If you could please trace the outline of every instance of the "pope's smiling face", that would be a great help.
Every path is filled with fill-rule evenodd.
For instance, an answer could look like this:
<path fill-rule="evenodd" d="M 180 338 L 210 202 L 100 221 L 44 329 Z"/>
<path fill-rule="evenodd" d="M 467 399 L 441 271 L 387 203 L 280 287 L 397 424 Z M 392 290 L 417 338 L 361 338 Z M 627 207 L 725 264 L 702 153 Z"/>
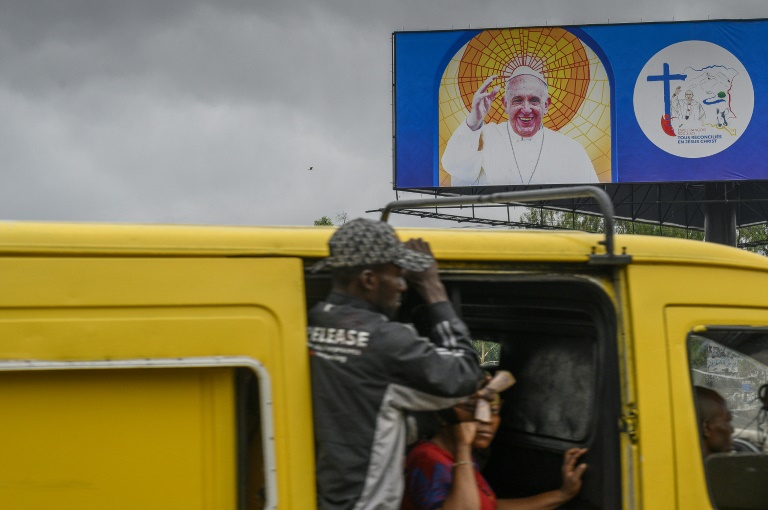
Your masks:
<path fill-rule="evenodd" d="M 515 133 L 524 138 L 530 137 L 537 133 L 542 125 L 542 119 L 546 114 L 551 101 L 548 94 L 547 87 L 542 81 L 532 75 L 519 75 L 508 81 L 505 96 L 506 108 L 510 125 Z"/>

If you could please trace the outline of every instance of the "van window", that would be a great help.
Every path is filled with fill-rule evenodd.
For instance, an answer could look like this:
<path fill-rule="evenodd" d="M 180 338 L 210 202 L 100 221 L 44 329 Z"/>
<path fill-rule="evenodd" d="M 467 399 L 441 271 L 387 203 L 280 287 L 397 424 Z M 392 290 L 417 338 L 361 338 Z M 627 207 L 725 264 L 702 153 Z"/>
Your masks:
<path fill-rule="evenodd" d="M 473 346 L 477 352 L 481 366 L 486 369 L 493 370 L 498 366 L 501 352 L 501 344 L 490 340 L 479 339 L 476 335 L 472 341 Z"/>
<path fill-rule="evenodd" d="M 140 360 L 84 361 L 3 361 L 0 365 L 0 402 L 5 413 L 15 419 L 3 421 L 2 450 L 16 461 L 0 466 L 1 479 L 15 481 L 1 485 L 0 490 L 6 508 L 49 508 L 51 501 L 58 501 L 58 507 L 93 508 L 120 493 L 124 508 L 165 508 L 171 500 L 180 508 L 198 508 L 203 504 L 216 508 L 260 509 L 274 499 L 274 477 L 270 478 L 272 451 L 269 436 L 271 413 L 259 393 L 269 386 L 256 364 L 240 358 L 217 357 Z M 47 490 L 29 490 L 37 485 Z"/>
<path fill-rule="evenodd" d="M 699 328 L 688 336 L 688 346 L 693 396 L 697 411 L 697 424 L 707 482 L 713 506 L 720 509 L 736 508 L 751 509 L 764 508 L 768 497 L 765 481 L 768 477 L 768 459 L 766 437 L 768 430 L 768 396 L 768 330 L 760 328 L 713 327 Z"/>
<path fill-rule="evenodd" d="M 621 508 L 618 423 L 620 407 L 614 307 L 600 286 L 584 279 L 485 274 L 477 277 L 466 275 L 444 275 L 443 279 L 456 309 L 477 341 L 474 345 L 486 353 L 486 370 L 502 369 L 512 371 L 518 382 L 503 394 L 502 421 L 483 472 L 499 498 L 523 497 L 558 488 L 561 482 L 562 452 L 571 447 L 586 447 L 590 450 L 585 460 L 590 466 L 585 475 L 581 495 L 567 504 L 568 508 L 599 509 Z M 499 348 L 497 362 L 494 349 Z"/>

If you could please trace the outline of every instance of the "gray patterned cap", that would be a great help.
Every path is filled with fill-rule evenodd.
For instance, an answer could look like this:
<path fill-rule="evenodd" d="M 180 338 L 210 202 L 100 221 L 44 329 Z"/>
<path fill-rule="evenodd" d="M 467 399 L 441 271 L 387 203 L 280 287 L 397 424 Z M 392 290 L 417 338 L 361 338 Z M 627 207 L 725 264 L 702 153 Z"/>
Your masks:
<path fill-rule="evenodd" d="M 420 272 L 431 266 L 434 262 L 433 257 L 427 254 L 409 249 L 399 240 L 393 228 L 387 223 L 380 221 L 359 218 L 347 222 L 336 231 L 329 241 L 330 256 L 313 265 L 311 269 L 314 272 L 324 269 L 355 267 L 391 263 L 408 270 Z"/>

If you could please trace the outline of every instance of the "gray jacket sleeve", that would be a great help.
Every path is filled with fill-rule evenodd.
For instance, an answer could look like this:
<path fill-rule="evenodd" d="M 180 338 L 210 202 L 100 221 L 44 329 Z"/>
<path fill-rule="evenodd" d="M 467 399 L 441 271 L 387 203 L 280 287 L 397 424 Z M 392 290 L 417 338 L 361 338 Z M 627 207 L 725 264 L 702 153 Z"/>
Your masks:
<path fill-rule="evenodd" d="M 479 365 L 478 356 L 473 348 L 467 327 L 456 315 L 449 301 L 430 305 L 429 310 L 431 324 L 430 339 L 419 336 L 412 326 L 393 322 L 382 324 L 380 333 L 386 340 L 381 343 L 388 346 L 385 360 L 395 382 L 420 392 L 439 397 L 465 397 L 477 390 L 478 383 L 485 377 Z"/>

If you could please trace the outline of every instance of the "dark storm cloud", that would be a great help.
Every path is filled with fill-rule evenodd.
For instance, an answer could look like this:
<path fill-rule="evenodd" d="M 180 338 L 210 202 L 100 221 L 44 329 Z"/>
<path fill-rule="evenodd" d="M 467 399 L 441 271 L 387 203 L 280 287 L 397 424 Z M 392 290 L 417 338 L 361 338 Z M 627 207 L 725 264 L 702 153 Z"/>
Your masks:
<path fill-rule="evenodd" d="M 137 4 L 136 9 L 72 2 L 66 9 L 56 2 L 47 5 L 17 6 L 5 12 L 0 27 L 0 56 L 14 72 L 2 74 L 0 99 L 7 114 L 2 141 L 5 186 L 0 189 L 0 213 L 6 218 L 143 221 L 304 223 L 322 215 L 293 208 L 283 213 L 272 203 L 281 193 L 313 195 L 296 202 L 309 209 L 313 197 L 319 210 L 331 214 L 345 206 L 317 189 L 336 182 L 348 162 L 370 167 L 370 160 L 356 158 L 355 153 L 377 151 L 383 176 L 373 176 L 372 182 L 388 177 L 389 118 L 380 118 L 380 143 L 360 135 L 359 119 L 371 110 L 354 107 L 372 72 L 358 76 L 358 62 L 371 53 L 367 44 L 349 45 L 347 39 L 332 36 L 342 30 L 333 19 L 320 19 L 291 34 L 277 16 L 265 16 L 237 5 L 169 4 L 158 10 L 153 3 Z M 388 94 L 387 33 L 380 44 L 384 58 L 379 65 L 381 95 Z M 329 97 L 327 80 L 338 84 L 338 98 Z M 312 164 L 318 167 L 316 175 L 304 175 Z M 352 26 L 346 35 L 362 35 Z"/>
<path fill-rule="evenodd" d="M 1 74 L 0 82 L 20 94 L 43 101 L 53 101 L 63 96 L 68 98 L 64 103 L 84 115 L 99 115 L 103 108 L 121 94 L 153 94 L 163 101 L 197 101 L 213 104 L 276 104 L 288 110 L 302 110 L 308 123 L 334 123 L 347 127 L 366 112 L 351 104 L 367 92 L 382 103 L 389 100 L 389 33 L 373 37 L 360 26 L 347 26 L 315 9 L 306 9 L 311 20 L 301 23 L 294 9 L 284 7 L 281 15 L 266 9 L 266 16 L 257 2 L 246 8 L 240 2 L 216 3 L 215 7 L 201 3 L 171 2 L 159 9 L 154 2 L 139 2 L 134 8 L 108 6 L 95 2 L 34 2 L 35 6 L 15 7 L 2 18 L 0 33 L 0 58 L 15 72 Z M 273 123 L 280 119 L 263 119 Z"/>
<path fill-rule="evenodd" d="M 7 0 L 0 5 L 0 112 L 0 219 L 77 220 L 209 223 L 309 223 L 320 216 L 345 211 L 355 216 L 395 198 L 391 188 L 391 31 L 407 30 L 627 21 L 757 16 L 762 4 L 756 2 L 719 3 L 611 2 L 604 0 L 544 0 L 537 2 L 392 1 L 388 2 L 325 0 L 136 0 L 125 3 L 111 0 Z"/>

